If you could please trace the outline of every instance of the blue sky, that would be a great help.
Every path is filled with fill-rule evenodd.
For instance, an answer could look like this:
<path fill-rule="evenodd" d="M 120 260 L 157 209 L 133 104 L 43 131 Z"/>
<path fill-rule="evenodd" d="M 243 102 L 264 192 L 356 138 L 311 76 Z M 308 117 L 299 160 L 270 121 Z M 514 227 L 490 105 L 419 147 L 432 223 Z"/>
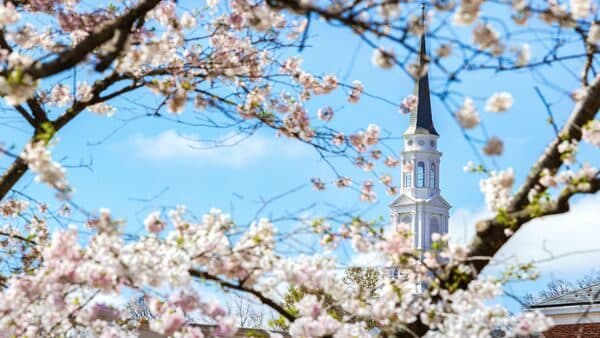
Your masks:
<path fill-rule="evenodd" d="M 260 201 L 297 187 L 298 191 L 269 205 L 260 216 L 278 216 L 298 210 L 314 202 L 319 206 L 311 213 L 328 212 L 330 204 L 359 211 L 371 217 L 388 215 L 387 205 L 393 199 L 380 190 L 377 203 L 370 205 L 360 202 L 356 193 L 331 187 L 327 192 L 315 193 L 308 183 L 314 175 L 330 181 L 335 176 L 313 149 L 297 142 L 276 138 L 271 130 L 264 130 L 232 147 L 204 150 L 191 148 L 204 144 L 190 141 L 226 136 L 231 132 L 187 126 L 157 118 L 143 118 L 124 123 L 142 108 L 119 98 L 111 103 L 119 109 L 113 118 L 99 117 L 87 112 L 61 131 L 53 156 L 67 166 L 91 162 L 91 168 L 69 168 L 68 177 L 75 189 L 74 201 L 89 211 L 106 206 L 117 216 L 128 220 L 131 233 L 141 229 L 144 216 L 156 208 L 184 204 L 197 215 L 214 207 L 228 210 L 241 224 L 250 221 L 260 207 Z M 499 168 L 514 167 L 519 184 L 553 135 L 543 104 L 536 96 L 534 86 L 538 85 L 553 104 L 557 124 L 562 125 L 573 106 L 572 102 L 551 89 L 534 81 L 539 76 L 524 70 L 514 73 L 477 72 L 466 75 L 454 89 L 475 98 L 489 134 L 501 136 L 505 143 L 505 153 L 497 161 Z M 371 64 L 371 49 L 348 31 L 313 19 L 307 48 L 303 51 L 289 50 L 289 55 L 299 54 L 304 60 L 303 67 L 316 74 L 335 73 L 345 84 L 360 79 L 366 91 L 397 103 L 414 89 L 412 81 L 401 69 L 381 70 Z M 480 176 L 463 172 L 463 165 L 475 158 L 456 123 L 434 97 L 432 101 L 435 126 L 440 135 L 439 148 L 443 152 L 440 185 L 444 196 L 452 205 L 451 234 L 459 241 L 471 234 L 475 219 L 485 214 L 483 199 L 478 183 Z M 326 103 L 337 111 L 331 126 L 351 131 L 374 122 L 394 135 L 401 135 L 407 127 L 408 117 L 398 112 L 398 106 L 365 96 L 355 105 L 347 104 L 343 90 L 312 100 L 307 107 L 313 112 Z M 591 218 L 583 218 L 575 214 L 535 224 L 539 229 L 511 244 L 507 254 L 525 260 L 543 253 L 544 240 L 559 244 L 561 252 L 596 248 L 596 244 L 585 240 L 598 222 Z M 598 256 L 587 254 L 544 269 L 541 282 L 516 287 L 519 292 L 537 288 L 549 278 L 575 278 L 597 266 Z M 483 99 L 498 91 L 510 91 L 516 102 L 509 112 L 500 115 L 483 112 Z M 569 73 L 580 71 L 575 66 L 566 64 L 566 68 L 557 66 L 537 69 L 551 82 L 573 90 L 575 83 Z M 29 135 L 24 123 L 16 129 L 0 126 L 0 142 L 20 147 Z M 17 186 L 38 198 L 53 200 L 53 192 L 32 182 L 32 175 L 27 175 Z M 356 178 L 368 177 L 342 161 L 334 161 L 343 174 Z M 599 198 L 581 200 L 581 214 L 586 215 L 600 205 Z M 136 102 L 152 102 L 153 96 L 140 92 L 127 97 Z M 581 157 L 599 159 L 598 150 L 583 147 Z M 434 68 L 431 74 L 432 89 L 439 85 L 440 73 Z M 401 142 L 390 142 L 390 146 L 400 154 Z M 395 182 L 399 181 L 399 169 L 389 171 Z M 481 137 L 482 130 L 474 130 L 473 137 Z M 7 161 L 0 158 L 0 166 L 4 167 Z M 535 59 L 537 50 L 533 44 L 532 53 Z"/>

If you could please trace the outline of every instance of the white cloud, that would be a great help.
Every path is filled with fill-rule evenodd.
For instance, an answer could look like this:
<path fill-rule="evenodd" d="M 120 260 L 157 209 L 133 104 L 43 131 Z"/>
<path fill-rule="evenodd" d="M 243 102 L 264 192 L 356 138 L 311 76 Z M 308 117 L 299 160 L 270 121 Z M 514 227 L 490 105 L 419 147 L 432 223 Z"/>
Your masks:
<path fill-rule="evenodd" d="M 357 267 L 380 267 L 385 265 L 385 258 L 378 252 L 370 252 L 368 253 L 357 253 L 351 257 L 350 266 Z"/>
<path fill-rule="evenodd" d="M 573 274 L 575 278 L 597 268 L 600 261 L 600 241 L 598 240 L 600 231 L 600 195 L 589 195 L 572 202 L 570 212 L 564 214 L 549 216 L 534 220 L 524 225 L 495 256 L 496 267 L 490 267 L 489 272 L 496 271 L 500 267 L 510 264 L 534 261 L 542 274 L 562 274 L 569 275 Z M 463 242 L 465 232 L 468 240 L 473 234 L 476 221 L 490 215 L 486 210 L 482 208 L 476 211 L 458 210 L 451 216 L 450 227 L 450 235 L 455 236 L 458 242 Z"/>
<path fill-rule="evenodd" d="M 449 220 L 449 235 L 451 242 L 464 244 L 469 242 L 474 234 L 475 224 L 478 221 L 489 217 L 493 214 L 486 208 L 482 206 L 479 210 L 459 209 L 454 211 Z"/>
<path fill-rule="evenodd" d="M 301 144 L 297 141 L 265 137 L 260 135 L 254 135 L 247 137 L 243 135 L 227 134 L 216 142 L 199 141 L 196 135 L 182 135 L 171 129 L 154 136 L 137 135 L 130 139 L 130 143 L 136 155 L 148 160 L 161 161 L 176 161 L 203 166 L 217 166 L 240 167 L 255 163 L 269 156 L 292 158 L 305 156 L 311 150 L 306 146 Z"/>

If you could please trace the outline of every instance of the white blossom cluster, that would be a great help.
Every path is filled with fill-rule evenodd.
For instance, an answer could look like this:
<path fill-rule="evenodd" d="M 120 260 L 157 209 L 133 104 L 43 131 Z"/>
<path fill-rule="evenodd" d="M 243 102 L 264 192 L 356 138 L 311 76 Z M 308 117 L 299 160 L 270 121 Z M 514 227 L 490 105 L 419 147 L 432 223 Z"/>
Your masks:
<path fill-rule="evenodd" d="M 514 172 L 512 168 L 506 170 L 497 172 L 493 170 L 490 174 L 489 178 L 483 179 L 480 182 L 480 188 L 484 195 L 488 207 L 492 212 L 507 207 L 510 201 L 511 192 L 514 182 Z"/>
<path fill-rule="evenodd" d="M 593 120 L 588 123 L 582 128 L 582 140 L 588 143 L 600 148 L 600 120 Z"/>
<path fill-rule="evenodd" d="M 460 108 L 455 114 L 456 118 L 461 126 L 466 129 L 471 129 L 479 125 L 480 121 L 479 114 L 476 108 L 472 99 L 468 97 L 466 97 L 463 104 Z"/>
<path fill-rule="evenodd" d="M 498 34 L 494 28 L 490 24 L 486 24 L 480 23 L 473 30 L 473 41 L 476 46 L 483 50 L 489 50 L 493 55 L 497 56 L 501 55 L 504 51 L 505 47 L 500 41 Z"/>
<path fill-rule="evenodd" d="M 502 154 L 504 148 L 504 144 L 502 140 L 500 138 L 496 137 L 490 137 L 483 148 L 483 152 L 487 155 L 490 156 L 497 156 Z"/>
<path fill-rule="evenodd" d="M 15 52 L 11 52 L 6 59 L 7 66 L 13 69 L 9 72 L 8 77 L 0 76 L 0 92 L 4 97 L 7 103 L 14 106 L 18 105 L 24 102 L 33 95 L 39 83 L 39 80 L 33 79 L 30 75 L 23 72 L 23 68 L 30 66 L 33 62 L 32 58 L 26 55 L 21 55 Z"/>
<path fill-rule="evenodd" d="M 66 171 L 60 164 L 52 160 L 51 154 L 44 142 L 41 141 L 27 144 L 21 156 L 21 157 L 27 164 L 31 171 L 37 174 L 36 181 L 44 183 L 54 188 L 61 194 L 67 194 L 71 189 L 66 178 Z"/>
<path fill-rule="evenodd" d="M 525 43 L 512 49 L 515 52 L 516 56 L 516 63 L 515 61 L 516 66 L 518 66 L 522 67 L 527 65 L 530 61 L 531 57 L 530 45 Z"/>
<path fill-rule="evenodd" d="M 408 114 L 412 112 L 415 112 L 418 106 L 418 97 L 414 95 L 408 95 L 402 100 L 400 108 L 400 112 L 404 114 Z"/>
<path fill-rule="evenodd" d="M 29 208 L 29 202 L 25 200 L 9 199 L 0 202 L 0 214 L 4 217 L 10 217 L 15 218 Z"/>
<path fill-rule="evenodd" d="M 392 68 L 395 64 L 396 59 L 393 50 L 389 49 L 378 48 L 374 50 L 372 58 L 372 63 L 376 66 L 384 69 L 388 69 Z"/>
<path fill-rule="evenodd" d="M 565 140 L 560 143 L 557 148 L 563 162 L 570 165 L 575 164 L 578 145 L 578 141 L 574 139 L 570 140 Z"/>
<path fill-rule="evenodd" d="M 590 15 L 592 8 L 592 1 L 590 0 L 570 0 L 570 4 L 569 2 L 570 7 L 573 17 L 577 19 L 581 19 L 585 18 L 589 15 Z"/>
<path fill-rule="evenodd" d="M 485 110 L 489 112 L 496 112 L 494 113 L 504 112 L 508 110 L 512 107 L 513 103 L 513 98 L 511 94 L 507 92 L 498 92 L 500 93 L 495 93 L 486 101 Z"/>

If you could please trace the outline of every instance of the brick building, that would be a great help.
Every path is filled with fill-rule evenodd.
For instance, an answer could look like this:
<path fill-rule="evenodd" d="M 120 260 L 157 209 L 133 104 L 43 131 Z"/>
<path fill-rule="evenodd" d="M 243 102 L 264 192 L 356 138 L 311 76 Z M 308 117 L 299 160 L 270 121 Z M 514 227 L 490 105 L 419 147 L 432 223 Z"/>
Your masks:
<path fill-rule="evenodd" d="M 544 338 L 573 338 L 577 337 L 586 338 L 600 338 L 600 284 L 590 286 L 573 291 L 539 302 L 529 307 L 533 310 L 538 310 L 553 320 L 555 325 L 553 328 L 544 333 Z"/>

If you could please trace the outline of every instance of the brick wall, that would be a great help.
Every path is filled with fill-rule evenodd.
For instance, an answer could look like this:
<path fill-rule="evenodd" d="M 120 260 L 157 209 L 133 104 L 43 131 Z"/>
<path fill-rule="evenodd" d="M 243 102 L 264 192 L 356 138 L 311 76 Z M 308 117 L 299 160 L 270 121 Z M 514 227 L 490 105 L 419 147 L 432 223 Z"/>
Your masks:
<path fill-rule="evenodd" d="M 557 325 L 548 331 L 544 333 L 544 338 L 596 338 L 600 337 L 600 323 L 595 323 L 591 324 L 584 324 L 562 325 Z"/>

